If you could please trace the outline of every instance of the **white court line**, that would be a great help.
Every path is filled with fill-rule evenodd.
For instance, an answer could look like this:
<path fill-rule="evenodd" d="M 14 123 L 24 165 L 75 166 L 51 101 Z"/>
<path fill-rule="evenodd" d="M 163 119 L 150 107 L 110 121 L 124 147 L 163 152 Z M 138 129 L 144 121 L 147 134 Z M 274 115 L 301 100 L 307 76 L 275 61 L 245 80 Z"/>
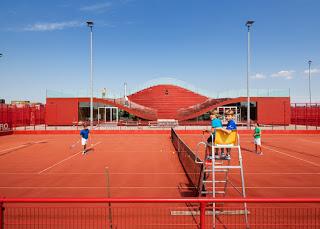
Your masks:
<path fill-rule="evenodd" d="M 320 144 L 320 142 L 308 140 L 301 139 L 297 139 L 300 141 L 314 144 Z"/>
<path fill-rule="evenodd" d="M 45 141 L 49 141 L 51 139 L 44 139 L 44 140 L 33 142 L 28 142 L 18 146 L 10 148 L 5 149 L 0 151 L 0 154 L 4 152 L 16 149 L 22 148 L 30 145 L 31 146 L 33 144 L 37 144 Z"/>
<path fill-rule="evenodd" d="M 51 187 L 45 186 L 24 186 L 26 187 L 19 186 L 13 187 L 15 186 L 0 186 L 0 189 L 104 189 L 107 187 L 103 186 L 68 186 L 70 187 L 62 186 Z M 263 187 L 255 186 L 248 186 L 250 187 L 246 187 L 246 189 L 320 189 L 320 186 L 308 186 L 310 187 L 302 186 L 304 187 L 296 186 L 290 186 L 292 187 L 286 186 L 281 187 L 277 186 L 261 186 Z M 178 187 L 176 186 L 130 186 L 126 187 L 122 186 L 114 186 L 109 188 L 114 189 L 177 189 Z M 179 187 L 180 190 L 181 189 L 191 189 L 195 187 Z M 235 189 L 232 187 L 226 187 L 229 189 Z M 241 188 L 240 185 L 239 187 L 235 187 L 237 188 Z"/>
<path fill-rule="evenodd" d="M 82 153 L 82 150 L 80 151 L 79 152 L 72 155 L 56 163 L 51 166 L 46 168 L 47 169 L 42 170 L 39 172 L 37 173 L 40 174 L 60 164 L 72 158 L 81 153 Z M 97 142 L 99 143 L 94 144 L 89 148 L 91 148 L 101 143 L 102 142 Z"/>
<path fill-rule="evenodd" d="M 310 161 L 297 157 L 291 155 L 277 150 L 270 148 L 271 147 L 262 146 L 262 147 L 278 153 L 282 154 L 295 159 L 308 163 L 315 166 L 320 167 L 320 165 L 316 163 Z"/>

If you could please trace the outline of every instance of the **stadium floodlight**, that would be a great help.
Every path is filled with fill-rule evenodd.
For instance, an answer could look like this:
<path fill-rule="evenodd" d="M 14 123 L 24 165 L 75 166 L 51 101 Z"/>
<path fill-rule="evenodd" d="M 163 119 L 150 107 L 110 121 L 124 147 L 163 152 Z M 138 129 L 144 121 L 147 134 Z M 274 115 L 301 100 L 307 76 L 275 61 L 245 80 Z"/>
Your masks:
<path fill-rule="evenodd" d="M 92 46 L 93 40 L 93 29 L 92 31 L 93 25 L 94 23 L 91 21 L 86 21 L 87 25 L 90 29 L 90 92 L 91 90 L 90 97 L 90 126 L 92 130 L 93 128 L 93 54 L 92 56 L 93 50 L 93 44 Z"/>
<path fill-rule="evenodd" d="M 250 20 L 248 20 L 245 24 L 248 30 L 247 31 L 247 128 L 250 129 L 250 98 L 249 87 L 249 83 L 250 65 L 250 27 L 253 25 L 254 21 Z"/>
<path fill-rule="evenodd" d="M 309 98 L 310 108 L 311 106 L 311 101 L 312 103 L 311 96 L 311 65 L 312 61 L 310 60 L 308 61 L 309 69 Z"/>
<path fill-rule="evenodd" d="M 246 22 L 246 26 L 249 27 L 253 25 L 254 21 L 249 20 Z"/>

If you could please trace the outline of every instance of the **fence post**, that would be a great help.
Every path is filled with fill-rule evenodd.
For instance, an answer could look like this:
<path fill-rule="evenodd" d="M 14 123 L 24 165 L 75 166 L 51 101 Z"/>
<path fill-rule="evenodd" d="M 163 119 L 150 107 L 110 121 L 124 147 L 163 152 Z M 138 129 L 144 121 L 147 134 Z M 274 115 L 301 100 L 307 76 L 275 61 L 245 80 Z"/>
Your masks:
<path fill-rule="evenodd" d="M 206 206 L 205 202 L 201 201 L 200 204 L 200 229 L 205 229 L 205 210 Z"/>
<path fill-rule="evenodd" d="M 316 112 L 316 120 L 315 118 L 316 126 L 316 131 L 318 129 L 319 121 L 319 111 L 318 104 L 317 102 L 315 106 Z"/>
<path fill-rule="evenodd" d="M 284 110 L 284 130 L 286 130 L 286 104 L 284 100 L 283 104 Z"/>
<path fill-rule="evenodd" d="M 295 109 L 294 107 L 295 117 L 295 130 L 297 130 L 297 105 L 295 102 Z"/>
<path fill-rule="evenodd" d="M 305 120 L 306 124 L 306 130 L 308 130 L 308 105 L 306 102 L 305 107 L 305 119 L 306 121 Z"/>
<path fill-rule="evenodd" d="M 0 201 L 0 229 L 4 229 L 4 210 L 3 203 L 4 202 Z"/>

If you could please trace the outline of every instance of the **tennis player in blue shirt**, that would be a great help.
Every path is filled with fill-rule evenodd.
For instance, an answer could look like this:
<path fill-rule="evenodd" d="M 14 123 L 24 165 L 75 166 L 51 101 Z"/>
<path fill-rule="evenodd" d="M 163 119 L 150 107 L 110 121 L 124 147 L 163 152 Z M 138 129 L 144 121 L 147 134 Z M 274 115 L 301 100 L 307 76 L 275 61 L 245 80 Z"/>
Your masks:
<path fill-rule="evenodd" d="M 86 152 L 86 148 L 89 136 L 89 132 L 90 132 L 88 128 L 87 129 L 87 124 L 85 123 L 84 122 L 83 127 L 85 128 L 80 131 L 81 139 L 81 143 L 83 147 L 83 151 L 82 154 L 84 155 Z"/>
<path fill-rule="evenodd" d="M 223 131 L 227 133 L 228 134 L 230 134 L 232 131 L 237 130 L 237 126 L 236 123 L 233 118 L 234 118 L 234 112 L 232 110 L 228 110 L 226 113 L 226 119 L 228 122 L 226 128 L 227 129 L 220 129 Z M 231 149 L 229 148 L 227 148 L 227 153 L 224 159 L 229 160 L 231 159 L 230 153 Z"/>
<path fill-rule="evenodd" d="M 207 143 L 210 145 L 212 145 L 215 139 L 215 135 L 217 127 L 218 128 L 223 128 L 221 120 L 218 118 L 219 114 L 217 110 L 214 110 L 210 112 L 211 126 L 211 131 L 207 130 L 204 130 L 204 132 L 208 132 L 211 133 L 207 140 Z M 216 159 L 219 159 L 218 151 L 216 151 L 215 154 Z M 223 149 L 221 151 L 223 154 Z M 208 154 L 207 156 L 209 156 Z"/>

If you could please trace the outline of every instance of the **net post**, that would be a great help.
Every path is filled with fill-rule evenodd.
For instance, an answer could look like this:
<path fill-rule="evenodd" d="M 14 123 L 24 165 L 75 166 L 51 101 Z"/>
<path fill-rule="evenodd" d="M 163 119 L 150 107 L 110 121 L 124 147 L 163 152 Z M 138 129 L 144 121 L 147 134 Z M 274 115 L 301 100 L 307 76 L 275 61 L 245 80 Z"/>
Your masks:
<path fill-rule="evenodd" d="M 200 229 L 205 229 L 205 213 L 206 203 L 203 201 L 201 201 L 200 204 Z"/>

